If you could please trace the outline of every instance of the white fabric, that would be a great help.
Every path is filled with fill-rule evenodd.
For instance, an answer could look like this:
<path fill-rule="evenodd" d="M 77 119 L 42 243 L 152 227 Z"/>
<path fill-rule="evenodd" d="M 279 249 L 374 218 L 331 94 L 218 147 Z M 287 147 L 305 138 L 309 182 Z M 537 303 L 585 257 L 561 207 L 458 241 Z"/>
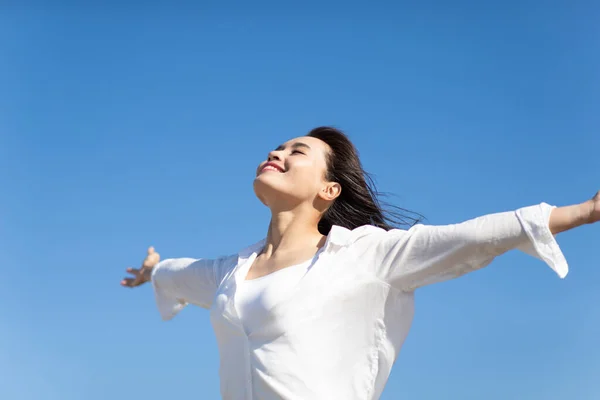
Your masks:
<path fill-rule="evenodd" d="M 241 322 L 247 334 L 251 334 L 259 330 L 262 325 L 260 322 L 268 318 L 270 310 L 288 293 L 298 284 L 312 263 L 312 259 L 297 265 L 287 267 L 259 278 L 248 280 L 242 280 L 235 294 L 234 304 Z"/>
<path fill-rule="evenodd" d="M 260 328 L 246 334 L 234 303 L 235 295 L 253 261 L 264 245 L 264 240 L 232 256 L 211 260 L 175 259 L 162 261 L 153 271 L 153 282 L 158 307 L 163 319 L 170 319 L 189 302 L 210 309 L 210 317 L 217 339 L 220 355 L 221 394 L 224 399 L 240 400 L 321 399 L 367 400 L 378 399 L 389 376 L 392 366 L 409 331 L 413 316 L 414 290 L 422 286 L 454 278 L 486 266 L 497 256 L 512 249 L 518 248 L 544 261 L 562 278 L 569 271 L 566 261 L 548 226 L 552 206 L 544 203 L 515 211 L 487 215 L 459 224 L 440 226 L 417 225 L 408 230 L 383 230 L 369 225 L 352 230 L 334 226 L 319 257 L 297 285 L 270 307 L 261 320 L 253 322 Z"/>

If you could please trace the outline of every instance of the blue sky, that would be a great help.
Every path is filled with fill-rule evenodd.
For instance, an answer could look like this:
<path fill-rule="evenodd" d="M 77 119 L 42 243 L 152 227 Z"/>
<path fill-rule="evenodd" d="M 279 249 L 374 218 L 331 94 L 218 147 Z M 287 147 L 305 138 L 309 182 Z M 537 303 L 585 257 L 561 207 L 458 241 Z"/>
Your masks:
<path fill-rule="evenodd" d="M 150 244 L 165 256 L 211 257 L 232 253 L 264 236 L 269 215 L 252 193 L 253 170 L 271 148 L 318 125 L 331 124 L 346 130 L 359 148 L 366 168 L 376 176 L 380 190 L 395 193 L 394 203 L 424 214 L 428 223 L 442 224 L 543 202 L 561 206 L 585 200 L 600 188 L 598 153 L 600 146 L 600 8 L 596 2 L 561 1 L 449 2 L 429 1 L 416 4 L 399 2 L 284 5 L 252 2 L 253 7 L 203 2 L 203 6 L 122 3 L 110 6 L 7 6 L 0 17 L 0 166 L 0 252 L 2 259 L 0 286 L 0 398 L 25 400 L 216 399 L 218 395 L 218 353 L 206 311 L 190 307 L 170 323 L 160 321 L 149 286 L 131 291 L 118 286 L 125 267 L 138 265 Z M 586 226 L 558 237 L 572 270 L 563 281 L 539 261 L 514 251 L 499 258 L 490 267 L 457 280 L 425 288 L 418 293 L 414 325 L 391 376 L 382 399 L 596 399 L 600 397 L 600 290 L 600 227 Z"/>

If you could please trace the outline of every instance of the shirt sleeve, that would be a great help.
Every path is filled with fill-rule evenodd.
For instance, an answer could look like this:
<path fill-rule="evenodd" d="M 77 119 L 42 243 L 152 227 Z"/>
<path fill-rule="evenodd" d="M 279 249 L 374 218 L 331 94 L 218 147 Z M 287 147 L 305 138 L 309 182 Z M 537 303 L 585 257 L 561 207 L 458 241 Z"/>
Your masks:
<path fill-rule="evenodd" d="M 515 211 L 485 215 L 462 223 L 442 226 L 428 226 L 419 224 L 406 231 L 392 230 L 377 236 L 369 246 L 378 263 L 376 267 L 379 277 L 400 290 L 411 291 L 419 287 L 455 278 L 486 266 L 496 257 L 512 249 L 518 249 L 543 261 L 563 279 L 568 273 L 568 266 L 564 256 L 549 228 L 549 219 L 553 206 L 543 203 L 539 205 L 519 209 Z"/>
<path fill-rule="evenodd" d="M 193 304 L 206 309 L 210 308 L 219 286 L 227 274 L 236 264 L 237 257 L 225 257 L 213 260 L 185 258 L 167 259 L 160 262 L 154 269 L 152 275 L 152 281 L 156 302 L 163 321 L 171 319 L 188 304 Z"/>

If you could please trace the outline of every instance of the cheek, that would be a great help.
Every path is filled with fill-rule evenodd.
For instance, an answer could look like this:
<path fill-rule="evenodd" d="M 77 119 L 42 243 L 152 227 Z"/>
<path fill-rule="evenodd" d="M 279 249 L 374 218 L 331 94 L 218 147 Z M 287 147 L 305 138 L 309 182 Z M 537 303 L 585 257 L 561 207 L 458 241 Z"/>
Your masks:
<path fill-rule="evenodd" d="M 318 191 L 322 184 L 322 179 L 321 172 L 313 166 L 308 166 L 305 168 L 299 168 L 295 170 L 293 175 L 290 175 L 291 181 L 298 186 L 298 190 L 308 192 L 313 192 Z"/>

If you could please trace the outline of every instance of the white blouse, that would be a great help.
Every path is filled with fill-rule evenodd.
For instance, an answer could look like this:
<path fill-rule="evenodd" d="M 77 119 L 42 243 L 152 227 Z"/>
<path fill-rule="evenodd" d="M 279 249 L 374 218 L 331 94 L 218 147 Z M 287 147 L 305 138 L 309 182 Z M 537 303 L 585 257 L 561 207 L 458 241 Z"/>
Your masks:
<path fill-rule="evenodd" d="M 263 320 L 269 317 L 270 310 L 297 285 L 312 264 L 312 259 L 300 264 L 287 267 L 261 277 L 249 280 L 241 280 L 235 294 L 234 302 L 238 316 L 247 334 L 251 334 L 261 329 Z"/>
<path fill-rule="evenodd" d="M 548 226 L 552 206 L 544 203 L 515 211 L 487 215 L 458 224 L 442 226 L 416 225 L 410 229 L 385 231 L 370 225 L 351 230 L 334 225 L 317 260 L 297 284 L 274 304 L 254 325 L 259 328 L 246 333 L 234 303 L 235 295 L 254 260 L 265 244 L 264 240 L 232 256 L 212 260 L 183 258 L 164 260 L 155 267 L 152 278 L 157 304 L 163 319 L 170 319 L 188 303 L 209 309 L 211 322 L 216 334 L 220 356 L 221 395 L 224 399 L 239 400 L 321 399 L 370 400 L 379 398 L 411 325 L 413 314 L 414 290 L 422 286 L 454 278 L 487 265 L 498 255 L 516 248 L 542 260 L 562 278 L 568 273 L 568 265 Z"/>

